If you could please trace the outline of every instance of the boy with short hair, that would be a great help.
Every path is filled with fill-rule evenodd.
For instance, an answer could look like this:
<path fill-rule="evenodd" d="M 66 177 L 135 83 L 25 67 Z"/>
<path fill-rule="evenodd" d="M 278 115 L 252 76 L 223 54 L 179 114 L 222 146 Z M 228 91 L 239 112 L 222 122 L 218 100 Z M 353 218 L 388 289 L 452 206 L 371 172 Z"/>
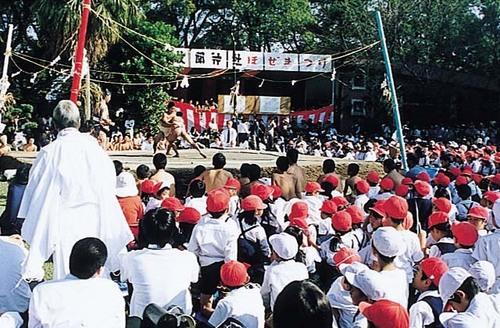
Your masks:
<path fill-rule="evenodd" d="M 237 239 L 239 234 L 239 230 L 234 221 L 228 217 L 229 199 L 229 195 L 225 189 L 216 189 L 208 194 L 207 201 L 207 210 L 208 214 L 200 220 L 193 230 L 188 246 L 188 250 L 192 252 L 198 257 L 201 268 L 200 287 L 201 291 L 200 302 L 202 313 L 208 316 L 213 312 L 212 303 L 212 295 L 216 292 L 220 279 L 220 269 L 224 262 L 228 262 L 237 259 Z"/>
<path fill-rule="evenodd" d="M 456 267 L 461 267 L 468 270 L 471 265 L 477 260 L 472 257 L 473 249 L 475 244 L 478 239 L 478 235 L 477 231 L 474 226 L 467 222 L 461 222 L 455 224 L 451 227 L 454 238 L 454 242 L 457 249 L 451 253 L 444 254 L 441 258 L 448 266 L 449 268 Z"/>
<path fill-rule="evenodd" d="M 410 327 L 415 328 L 423 328 L 432 325 L 432 327 L 437 327 L 440 325 L 439 316 L 442 313 L 443 307 L 442 301 L 439 295 L 438 287 L 441 277 L 448 269 L 447 265 L 440 259 L 433 257 L 423 260 L 417 267 L 416 273 L 412 284 L 415 289 L 419 291 L 419 295 L 416 303 L 411 306 L 409 311 L 410 319 Z"/>

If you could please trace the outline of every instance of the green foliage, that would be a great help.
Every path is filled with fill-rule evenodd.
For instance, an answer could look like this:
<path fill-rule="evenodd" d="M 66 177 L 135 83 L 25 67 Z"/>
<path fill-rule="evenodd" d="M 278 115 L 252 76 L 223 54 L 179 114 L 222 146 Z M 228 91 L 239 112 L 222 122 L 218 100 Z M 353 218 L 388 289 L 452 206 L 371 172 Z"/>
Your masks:
<path fill-rule="evenodd" d="M 174 36 L 174 31 L 172 27 L 162 22 L 153 22 L 142 20 L 133 28 L 140 33 L 158 41 L 165 42 L 160 44 L 149 39 L 133 34 L 127 35 L 127 40 L 146 56 L 140 55 L 126 44 L 119 42 L 111 51 L 107 61 L 110 69 L 130 74 L 118 77 L 123 81 L 133 83 L 144 83 L 145 85 L 124 88 L 126 101 L 125 107 L 130 117 L 138 121 L 140 125 L 144 124 L 154 131 L 164 110 L 164 103 L 169 97 L 167 92 L 170 84 L 154 84 L 176 79 L 179 68 L 175 67 L 174 63 L 180 60 L 180 56 L 171 51 L 166 45 L 174 45 L 178 42 Z M 135 75 L 138 72 L 141 76 Z M 110 76 L 106 78 L 114 78 Z"/>

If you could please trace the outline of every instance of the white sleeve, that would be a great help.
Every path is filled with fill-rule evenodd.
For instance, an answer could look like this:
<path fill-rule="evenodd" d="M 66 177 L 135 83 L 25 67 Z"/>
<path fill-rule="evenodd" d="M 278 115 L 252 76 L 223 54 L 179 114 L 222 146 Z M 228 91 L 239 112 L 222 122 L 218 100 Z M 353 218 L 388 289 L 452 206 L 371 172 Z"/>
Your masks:
<path fill-rule="evenodd" d="M 232 260 L 237 260 L 237 244 L 238 232 L 236 227 L 235 225 L 231 227 L 231 230 L 228 235 L 228 239 L 224 250 L 225 260 L 225 262 L 228 262 Z"/>
<path fill-rule="evenodd" d="M 432 245 L 429 250 L 429 257 L 437 257 L 437 258 L 441 257 L 441 253 L 439 249 L 436 245 Z"/>
<path fill-rule="evenodd" d="M 263 299 L 263 303 L 266 309 L 269 309 L 270 307 L 271 292 L 270 277 L 272 273 L 270 267 L 268 267 L 265 272 L 263 282 L 260 291 L 261 294 Z"/>
<path fill-rule="evenodd" d="M 7 312 L 0 315 L 0 327 L 5 328 L 19 328 L 23 325 L 23 320 L 19 314 L 20 313 L 14 312 Z"/>
<path fill-rule="evenodd" d="M 410 328 L 423 328 L 428 325 L 434 322 L 434 316 L 432 310 L 428 304 L 422 301 L 419 301 L 410 307 L 409 315 L 410 319 Z"/>
<path fill-rule="evenodd" d="M 223 298 L 217 305 L 214 311 L 209 320 L 209 324 L 210 324 L 215 327 L 217 327 L 223 323 L 229 316 L 229 308 Z"/>
<path fill-rule="evenodd" d="M 476 243 L 472 255 L 473 258 L 479 261 L 484 260 L 488 260 L 488 251 L 484 239 L 480 238 Z"/>
<path fill-rule="evenodd" d="M 40 316 L 40 306 L 39 301 L 38 290 L 39 289 L 35 288 L 32 295 L 29 306 L 29 311 L 28 328 L 41 328 L 43 327 L 42 322 Z"/>
<path fill-rule="evenodd" d="M 187 250 L 198 256 L 199 252 L 199 247 L 197 239 L 198 230 L 199 226 L 197 225 L 193 228 L 192 234 L 187 247 Z"/>

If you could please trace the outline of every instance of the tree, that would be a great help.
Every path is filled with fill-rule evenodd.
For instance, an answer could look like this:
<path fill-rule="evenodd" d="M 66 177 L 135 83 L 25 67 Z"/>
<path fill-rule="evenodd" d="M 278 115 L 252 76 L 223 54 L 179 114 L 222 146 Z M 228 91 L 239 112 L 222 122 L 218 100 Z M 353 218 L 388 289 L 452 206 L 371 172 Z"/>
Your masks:
<path fill-rule="evenodd" d="M 36 0 L 33 5 L 33 11 L 36 15 L 38 25 L 37 36 L 41 43 L 46 44 L 47 57 L 54 57 L 62 51 L 69 48 L 71 52 L 78 33 L 78 29 L 81 17 L 81 1 L 77 0 Z M 101 16 L 104 20 L 101 19 L 95 15 L 91 15 L 88 27 L 87 36 L 86 48 L 90 56 L 90 61 L 94 64 L 104 57 L 107 53 L 109 47 L 118 41 L 122 30 L 117 24 L 106 20 L 106 18 L 111 18 L 121 24 L 128 25 L 141 17 L 141 12 L 135 0 L 102 0 L 93 2 L 92 9 Z"/>
<path fill-rule="evenodd" d="M 180 56 L 173 52 L 168 45 L 177 45 L 178 41 L 174 36 L 174 28 L 162 22 L 152 22 L 145 20 L 141 20 L 133 28 L 149 38 L 142 37 L 136 34 L 130 34 L 125 38 L 143 54 L 137 52 L 124 42 L 120 42 L 111 49 L 106 61 L 101 67 L 108 70 L 122 72 L 126 74 L 101 74 L 100 78 L 112 81 L 128 83 L 141 83 L 141 86 L 124 86 L 125 100 L 124 105 L 130 117 L 150 128 L 153 133 L 157 127 L 158 122 L 165 108 L 165 101 L 169 99 L 168 90 L 175 84 L 165 82 L 175 80 L 180 69 L 173 64 L 180 60 Z M 159 40 L 161 44 L 152 40 Z"/>

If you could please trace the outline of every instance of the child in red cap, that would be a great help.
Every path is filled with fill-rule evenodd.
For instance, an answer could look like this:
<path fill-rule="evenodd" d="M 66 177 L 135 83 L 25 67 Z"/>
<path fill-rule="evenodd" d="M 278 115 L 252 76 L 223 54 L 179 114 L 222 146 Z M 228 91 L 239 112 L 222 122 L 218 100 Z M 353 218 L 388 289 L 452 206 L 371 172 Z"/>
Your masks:
<path fill-rule="evenodd" d="M 452 253 L 444 254 L 441 258 L 450 268 L 455 267 L 461 267 L 468 270 L 471 265 L 476 261 L 472 256 L 473 248 L 475 244 L 478 239 L 478 233 L 476 228 L 471 224 L 467 222 L 462 222 L 451 225 L 452 233 L 454 237 L 455 245 L 457 249 Z"/>
<path fill-rule="evenodd" d="M 309 218 L 310 222 L 317 227 L 321 220 L 321 214 L 320 210 L 323 204 L 323 200 L 319 193 L 325 191 L 321 187 L 319 183 L 315 182 L 307 182 L 305 186 L 305 194 L 303 200 L 308 204 L 309 208 Z"/>
<path fill-rule="evenodd" d="M 236 261 L 230 261 L 222 265 L 220 272 L 221 283 L 229 292 L 223 298 L 219 300 L 215 309 L 208 322 L 214 327 L 219 327 L 230 319 L 235 320 L 240 323 L 245 327 L 264 327 L 265 320 L 264 316 L 265 312 L 262 298 L 260 294 L 259 285 L 249 284 L 249 276 L 246 268 L 243 263 Z"/>
<path fill-rule="evenodd" d="M 431 214 L 429 218 L 428 223 L 429 234 L 434 242 L 432 246 L 430 247 L 429 252 L 429 257 L 440 257 L 445 254 L 454 252 L 456 250 L 456 246 L 454 244 L 453 236 L 452 234 L 448 216 L 445 212 L 438 211 Z"/>
<path fill-rule="evenodd" d="M 438 291 L 439 282 L 443 274 L 448 271 L 448 266 L 440 259 L 433 257 L 431 257 L 423 260 L 420 264 L 416 266 L 416 273 L 412 285 L 419 293 L 416 303 L 412 305 L 409 312 L 410 316 L 410 322 L 412 327 L 422 327 L 435 326 L 440 324 L 439 319 L 439 315 L 443 310 L 443 304 Z"/>
<path fill-rule="evenodd" d="M 213 310 L 212 305 L 212 295 L 216 293 L 220 278 L 220 268 L 224 262 L 226 262 L 237 259 L 237 240 L 239 232 L 234 220 L 228 217 L 229 202 L 230 196 L 226 189 L 216 189 L 208 193 L 207 202 L 207 210 L 208 214 L 202 218 L 193 230 L 191 238 L 188 245 L 188 250 L 197 256 L 201 267 L 200 288 L 200 307 L 203 314 L 209 316 Z"/>
<path fill-rule="evenodd" d="M 361 313 L 365 316 L 369 323 L 369 327 L 382 328 L 409 328 L 409 319 L 407 310 L 397 303 L 387 300 L 379 300 L 372 304 L 366 303 L 361 303 L 359 307 Z"/>
<path fill-rule="evenodd" d="M 354 201 L 354 205 L 355 205 L 362 210 L 365 215 L 367 214 L 364 210 L 365 203 L 366 204 L 369 200 L 367 193 L 368 193 L 370 188 L 368 182 L 364 180 L 360 180 L 355 184 L 354 191 L 355 196 Z"/>

